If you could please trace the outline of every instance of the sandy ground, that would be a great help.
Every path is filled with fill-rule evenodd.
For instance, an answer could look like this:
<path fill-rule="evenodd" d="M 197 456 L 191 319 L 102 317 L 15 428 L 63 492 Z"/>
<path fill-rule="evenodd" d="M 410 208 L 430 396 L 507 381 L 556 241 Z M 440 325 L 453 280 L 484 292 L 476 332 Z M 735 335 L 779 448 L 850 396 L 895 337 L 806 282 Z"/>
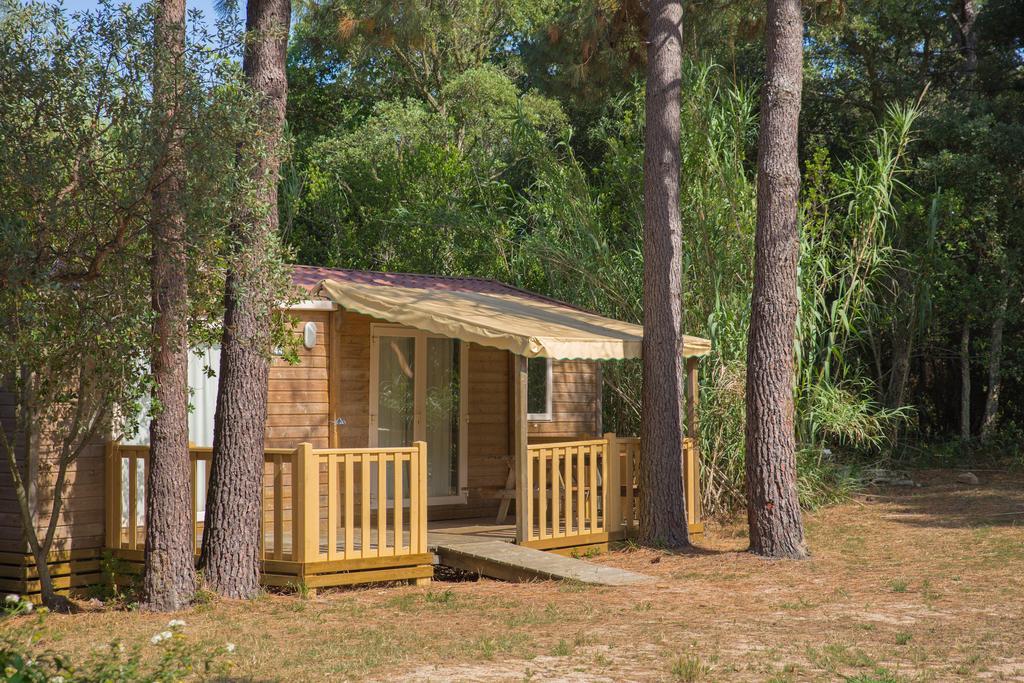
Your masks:
<path fill-rule="evenodd" d="M 745 527 L 740 523 L 713 525 L 699 547 L 681 555 L 642 549 L 621 549 L 590 560 L 653 575 L 653 584 L 624 588 L 597 588 L 547 582 L 511 584 L 488 580 L 433 583 L 426 587 L 377 587 L 329 592 L 307 600 L 288 595 L 267 595 L 250 602 L 215 601 L 174 616 L 186 620 L 185 637 L 204 646 L 235 642 L 231 676 L 241 680 L 579 681 L 660 680 L 806 681 L 1024 680 L 1024 475 L 979 472 L 980 486 L 957 485 L 954 472 L 915 473 L 920 487 L 871 491 L 850 502 L 807 515 L 807 533 L 813 556 L 807 561 L 766 561 L 746 553 Z M 114 639 L 154 650 L 148 639 L 171 617 L 88 606 L 82 613 L 47 617 L 38 647 L 67 652 L 79 660 Z"/>

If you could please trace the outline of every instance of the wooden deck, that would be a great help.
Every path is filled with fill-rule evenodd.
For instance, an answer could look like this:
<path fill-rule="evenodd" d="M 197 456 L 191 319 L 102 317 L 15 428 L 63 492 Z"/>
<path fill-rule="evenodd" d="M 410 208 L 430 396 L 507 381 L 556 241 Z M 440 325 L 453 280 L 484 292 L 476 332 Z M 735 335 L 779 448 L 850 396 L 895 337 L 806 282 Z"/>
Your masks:
<path fill-rule="evenodd" d="M 430 581 L 434 561 L 504 579 L 568 578 L 598 582 L 618 581 L 584 566 L 544 560 L 526 549 L 576 557 L 606 550 L 612 541 L 630 537 L 637 529 L 639 440 L 607 434 L 601 439 L 525 445 L 515 492 L 516 514 L 511 523 L 496 523 L 493 517 L 429 521 L 426 444 L 421 442 L 401 448 L 315 449 L 307 442 L 292 449 L 269 449 L 265 456 L 262 528 L 262 580 L 265 585 L 319 587 L 399 580 Z M 141 572 L 144 557 L 145 485 L 148 467 L 148 447 L 113 444 L 108 448 L 106 478 L 106 550 L 131 566 L 125 573 Z M 691 535 L 701 532 L 695 446 L 688 438 L 683 442 Z M 211 448 L 190 448 L 192 489 L 203 475 L 209 477 Z M 193 548 L 198 552 L 204 525 L 204 501 L 192 500 Z"/>

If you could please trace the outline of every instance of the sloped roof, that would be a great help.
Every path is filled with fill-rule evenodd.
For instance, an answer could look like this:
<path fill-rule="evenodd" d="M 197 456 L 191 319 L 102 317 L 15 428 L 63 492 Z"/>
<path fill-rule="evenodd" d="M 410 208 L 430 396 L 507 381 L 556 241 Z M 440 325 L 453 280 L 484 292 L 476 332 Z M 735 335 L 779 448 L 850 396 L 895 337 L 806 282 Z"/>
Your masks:
<path fill-rule="evenodd" d="M 547 297 L 487 279 L 468 277 L 451 277 L 334 269 L 306 266 L 295 266 L 293 281 L 315 296 L 324 296 L 342 307 L 382 320 L 446 336 L 506 350 L 528 357 L 607 360 L 640 357 L 643 331 L 641 326 L 608 318 Z M 711 348 L 707 339 L 685 336 L 684 356 L 705 355 Z"/>

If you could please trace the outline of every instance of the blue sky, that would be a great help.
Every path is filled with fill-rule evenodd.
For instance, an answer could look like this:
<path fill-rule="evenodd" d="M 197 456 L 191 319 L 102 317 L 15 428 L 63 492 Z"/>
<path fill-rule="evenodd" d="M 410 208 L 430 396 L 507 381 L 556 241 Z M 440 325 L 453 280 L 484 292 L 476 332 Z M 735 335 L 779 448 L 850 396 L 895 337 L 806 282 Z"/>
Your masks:
<path fill-rule="evenodd" d="M 199 9 L 207 19 L 216 15 L 214 8 L 215 0 L 186 0 L 188 9 Z M 72 12 L 77 11 L 93 9 L 97 7 L 98 3 L 94 0 L 64 0 L 63 4 L 66 9 Z M 142 0 L 125 0 L 133 6 L 138 6 L 142 4 Z M 241 5 L 244 9 L 244 1 Z"/>

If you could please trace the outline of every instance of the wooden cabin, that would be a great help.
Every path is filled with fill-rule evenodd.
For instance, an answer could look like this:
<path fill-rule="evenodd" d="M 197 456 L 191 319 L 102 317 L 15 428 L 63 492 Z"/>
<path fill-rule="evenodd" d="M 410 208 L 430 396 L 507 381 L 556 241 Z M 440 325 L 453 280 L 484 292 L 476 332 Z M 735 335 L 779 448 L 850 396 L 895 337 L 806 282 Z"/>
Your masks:
<path fill-rule="evenodd" d="M 428 530 L 483 534 L 535 547 L 565 552 L 598 546 L 628 535 L 636 524 L 638 439 L 603 432 L 601 361 L 640 357 L 642 329 L 491 280 L 383 273 L 295 266 L 293 279 L 305 300 L 290 307 L 298 340 L 298 364 L 275 358 L 269 377 L 264 490 L 264 582 L 269 585 L 304 584 L 309 587 L 398 579 L 428 579 L 432 572 Z M 95 444 L 73 467 L 54 549 L 54 563 L 61 588 L 100 582 L 100 555 L 106 551 L 122 561 L 118 571 L 138 571 L 142 558 L 145 517 L 144 486 L 148 453 L 144 434 L 132 442 Z M 190 370 L 193 509 L 196 549 L 201 538 L 217 382 L 204 368 L 218 369 L 216 349 L 192 357 Z M 34 576 L 6 472 L 0 473 L 0 589 L 32 593 Z M 688 437 L 679 447 L 686 464 L 689 521 L 692 534 L 701 533 L 696 446 Z M 689 433 L 696 427 L 696 359 L 710 349 L 707 340 L 686 336 Z M 33 503 L 44 517 L 49 510 L 47 453 L 30 455 L 29 472 L 38 482 Z M 0 411 L 10 411 L 9 397 L 0 393 Z"/>

